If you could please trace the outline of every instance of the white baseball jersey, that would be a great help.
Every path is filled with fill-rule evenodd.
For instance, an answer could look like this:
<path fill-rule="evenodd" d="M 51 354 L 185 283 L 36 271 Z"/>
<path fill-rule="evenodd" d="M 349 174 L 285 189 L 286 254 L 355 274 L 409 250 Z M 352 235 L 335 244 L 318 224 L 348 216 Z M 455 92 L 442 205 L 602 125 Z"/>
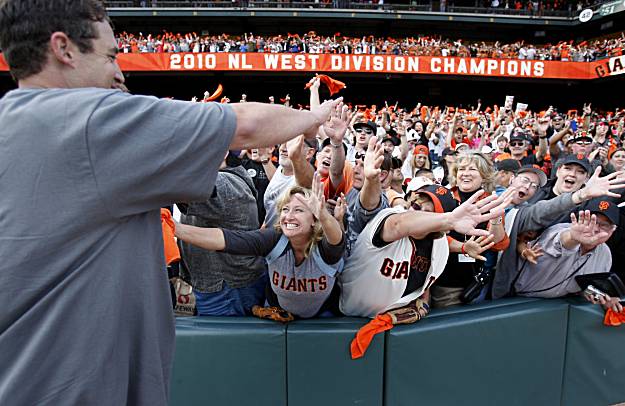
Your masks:
<path fill-rule="evenodd" d="M 424 285 L 415 291 L 403 297 L 407 285 L 414 248 L 409 237 L 405 237 L 380 248 L 373 245 L 373 238 L 382 221 L 390 215 L 405 212 L 403 208 L 397 207 L 383 210 L 370 221 L 359 236 L 352 250 L 352 254 L 347 260 L 343 272 L 339 277 L 339 283 L 341 288 L 340 309 L 346 316 L 374 317 L 391 309 L 404 306 L 422 295 L 442 273 L 446 265 L 449 252 L 448 243 L 445 236 L 433 241 L 430 265 L 426 276 Z"/>

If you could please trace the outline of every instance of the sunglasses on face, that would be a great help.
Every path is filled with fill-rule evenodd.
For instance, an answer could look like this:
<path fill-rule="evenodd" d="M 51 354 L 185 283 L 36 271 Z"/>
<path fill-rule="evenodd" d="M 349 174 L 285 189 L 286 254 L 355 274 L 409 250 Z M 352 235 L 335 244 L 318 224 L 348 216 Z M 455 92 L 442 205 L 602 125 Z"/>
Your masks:
<path fill-rule="evenodd" d="M 585 146 L 589 145 L 593 142 L 589 141 L 576 141 L 575 143 L 576 145 Z"/>
<path fill-rule="evenodd" d="M 513 147 L 517 147 L 515 146 L 521 147 L 525 145 L 523 141 L 513 141 L 512 143 L 511 141 L 509 145 Z"/>

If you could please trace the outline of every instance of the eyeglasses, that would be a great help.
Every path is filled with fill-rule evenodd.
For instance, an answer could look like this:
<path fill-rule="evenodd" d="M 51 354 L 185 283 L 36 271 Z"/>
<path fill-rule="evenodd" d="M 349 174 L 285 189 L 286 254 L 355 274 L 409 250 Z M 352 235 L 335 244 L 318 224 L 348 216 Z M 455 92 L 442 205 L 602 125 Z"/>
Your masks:
<path fill-rule="evenodd" d="M 521 147 L 525 145 L 524 141 L 514 141 L 509 143 L 510 146 L 514 147 L 516 146 Z"/>
<path fill-rule="evenodd" d="M 354 129 L 355 132 L 360 133 L 373 134 L 373 132 L 371 128 L 365 127 L 358 127 Z"/>
<path fill-rule="evenodd" d="M 520 175 L 516 177 L 522 185 L 528 187 L 529 189 L 536 190 L 539 188 L 539 184 L 533 182 L 528 178 L 524 176 L 520 176 Z"/>
<path fill-rule="evenodd" d="M 604 231 L 608 232 L 612 230 L 613 226 L 613 224 L 608 222 L 597 221 L 597 224 L 602 231 Z"/>
<path fill-rule="evenodd" d="M 584 146 L 590 145 L 593 143 L 590 141 L 585 141 L 579 140 L 581 141 L 575 141 L 576 146 L 577 145 Z"/>

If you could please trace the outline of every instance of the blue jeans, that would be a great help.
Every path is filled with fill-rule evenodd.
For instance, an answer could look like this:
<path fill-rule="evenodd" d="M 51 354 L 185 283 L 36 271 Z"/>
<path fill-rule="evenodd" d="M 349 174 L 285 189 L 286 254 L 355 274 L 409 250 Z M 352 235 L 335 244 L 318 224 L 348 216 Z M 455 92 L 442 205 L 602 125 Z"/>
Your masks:
<path fill-rule="evenodd" d="M 238 288 L 230 288 L 224 281 L 222 291 L 211 293 L 205 293 L 194 291 L 196 302 L 197 311 L 199 316 L 245 316 L 251 314 L 251 308 L 255 305 L 263 305 L 265 298 L 265 287 L 268 282 L 268 274 L 265 272 L 258 280 L 248 287 Z"/>

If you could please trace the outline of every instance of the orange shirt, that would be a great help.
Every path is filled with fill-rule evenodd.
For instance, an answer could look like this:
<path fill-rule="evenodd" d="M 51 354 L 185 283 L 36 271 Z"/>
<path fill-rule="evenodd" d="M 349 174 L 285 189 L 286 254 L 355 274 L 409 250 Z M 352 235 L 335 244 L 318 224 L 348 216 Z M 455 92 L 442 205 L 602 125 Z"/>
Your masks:
<path fill-rule="evenodd" d="M 175 261 L 180 260 L 181 256 L 177 245 L 175 239 L 175 224 L 172 218 L 172 216 L 169 210 L 161 208 L 161 218 L 164 247 L 165 261 L 167 265 L 168 265 Z"/>
<path fill-rule="evenodd" d="M 332 185 L 329 175 L 320 179 L 324 185 L 324 195 L 326 199 L 336 199 L 342 193 L 347 194 L 351 190 L 353 183 L 353 167 L 351 163 L 345 162 L 343 173 L 343 179 L 341 183 L 336 186 Z"/>

